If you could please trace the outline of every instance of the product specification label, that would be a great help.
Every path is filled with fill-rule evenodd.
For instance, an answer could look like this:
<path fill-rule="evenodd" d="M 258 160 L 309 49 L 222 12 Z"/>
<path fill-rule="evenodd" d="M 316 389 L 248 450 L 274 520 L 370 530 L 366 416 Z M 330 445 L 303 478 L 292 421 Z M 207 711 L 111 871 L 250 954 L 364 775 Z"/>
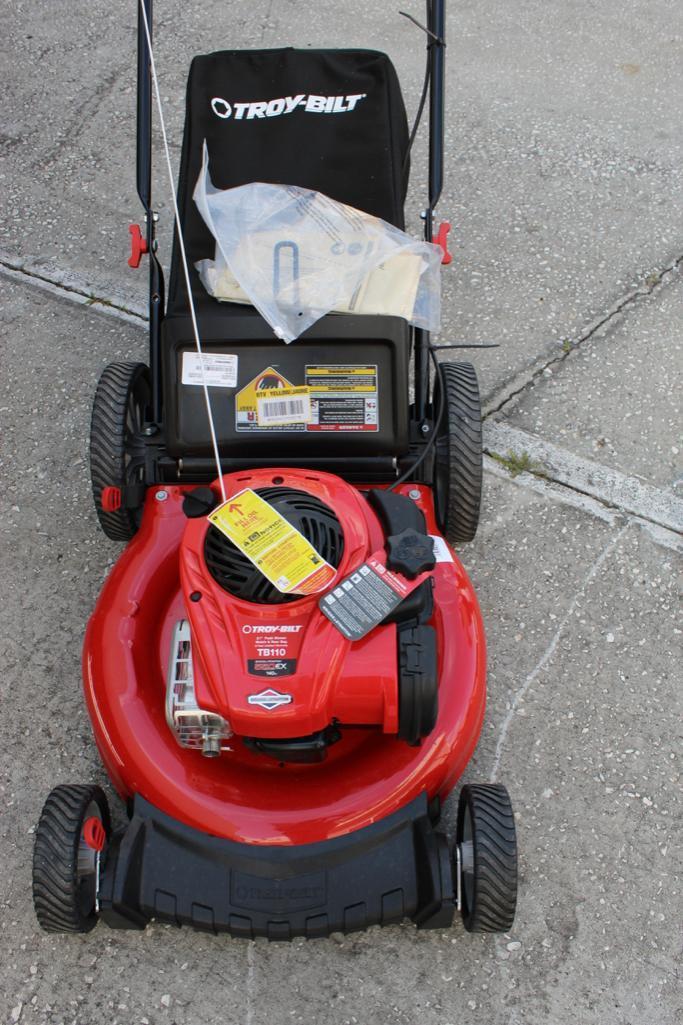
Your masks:
<path fill-rule="evenodd" d="M 231 540 L 236 546 L 279 591 L 286 593 L 313 594 L 327 586 L 335 576 L 336 570 L 321 556 L 304 536 L 252 489 L 244 489 L 217 508 L 208 516 L 209 521 Z"/>
<path fill-rule="evenodd" d="M 311 393 L 311 418 L 305 429 L 309 432 L 375 432 L 379 430 L 379 412 L 378 369 L 376 365 L 306 365 L 305 382 Z"/>
<path fill-rule="evenodd" d="M 183 352 L 181 380 L 183 385 L 197 385 L 201 386 L 205 383 L 209 387 L 233 388 L 237 386 L 238 364 L 238 356 L 233 354 L 216 354 L 189 352 Z"/>
<path fill-rule="evenodd" d="M 246 659 L 247 671 L 250 675 L 272 677 L 292 675 L 296 672 L 298 654 L 303 639 L 304 623 L 286 622 L 274 624 L 265 624 L 261 622 L 242 623 L 241 632 L 242 650 Z"/>
<path fill-rule="evenodd" d="M 319 607 L 322 612 L 348 640 L 359 640 L 385 619 L 405 598 L 429 576 L 429 571 L 420 574 L 413 580 L 387 569 L 385 550 L 379 550 L 332 591 L 319 600 Z"/>

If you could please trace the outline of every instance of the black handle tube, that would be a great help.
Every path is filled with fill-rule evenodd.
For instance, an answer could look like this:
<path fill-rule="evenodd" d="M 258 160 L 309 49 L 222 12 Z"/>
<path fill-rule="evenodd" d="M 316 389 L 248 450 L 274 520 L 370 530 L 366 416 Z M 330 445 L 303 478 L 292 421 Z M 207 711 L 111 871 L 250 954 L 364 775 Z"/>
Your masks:
<path fill-rule="evenodd" d="M 151 204 L 151 135 L 152 113 L 152 86 L 150 70 L 150 61 L 140 0 L 137 0 L 138 61 L 137 68 L 137 138 L 136 161 L 137 191 L 146 213 L 150 214 Z M 143 0 L 150 35 L 152 39 L 152 0 Z M 148 236 L 152 226 L 148 220 Z"/>
<path fill-rule="evenodd" d="M 445 61 L 445 0 L 431 0 L 429 13 L 430 47 L 430 120 L 429 143 L 429 207 L 432 212 L 439 201 L 443 185 L 444 151 L 444 101 L 445 87 L 444 83 Z M 426 226 L 430 232 L 429 240 L 431 241 L 431 218 L 427 217 Z"/>
<path fill-rule="evenodd" d="M 151 379 L 151 408 L 149 412 L 152 430 L 161 426 L 163 411 L 163 400 L 161 358 L 161 325 L 164 315 L 165 298 L 163 272 L 156 253 L 155 232 L 155 216 L 151 207 L 152 121 L 152 90 L 151 63 L 142 8 L 143 4 L 151 43 L 152 39 L 153 0 L 137 0 L 138 59 L 137 64 L 137 120 L 136 167 L 137 191 L 146 214 L 146 237 L 149 255 L 149 360 Z"/>
<path fill-rule="evenodd" d="M 427 0 L 427 21 L 430 70 L 429 117 L 429 203 L 425 213 L 424 232 L 425 240 L 431 242 L 433 237 L 433 212 L 442 192 L 444 161 L 444 128 L 445 12 L 445 0 Z M 415 329 L 414 369 L 415 397 L 414 414 L 419 424 L 424 425 L 429 410 L 430 376 L 429 354 L 430 335 L 424 329 Z M 425 440 L 430 436 L 426 433 Z"/>

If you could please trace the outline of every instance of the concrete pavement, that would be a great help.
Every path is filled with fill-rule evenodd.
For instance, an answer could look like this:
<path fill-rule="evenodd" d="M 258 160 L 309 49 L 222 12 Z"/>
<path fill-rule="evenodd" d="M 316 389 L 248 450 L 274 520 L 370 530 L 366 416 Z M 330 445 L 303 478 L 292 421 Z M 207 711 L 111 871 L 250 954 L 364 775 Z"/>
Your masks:
<path fill-rule="evenodd" d="M 133 7 L 95 3 L 5 4 L 2 186 L 9 201 L 2 225 L 0 430 L 3 486 L 0 495 L 5 619 L 0 736 L 1 959 L 0 1022 L 60 1025 L 158 1025 L 164 1023 L 427 1025 L 674 1025 L 681 1020 L 681 625 L 676 584 L 680 569 L 680 457 L 681 225 L 680 40 L 673 2 L 542 3 L 538 0 L 451 5 L 449 16 L 448 184 L 441 211 L 456 223 L 455 266 L 445 274 L 445 333 L 456 339 L 503 341 L 502 348 L 475 354 L 489 410 L 485 509 L 477 540 L 460 553 L 478 590 L 489 642 L 489 701 L 484 733 L 466 778 L 506 782 L 516 803 L 521 859 L 520 903 L 513 933 L 496 938 L 390 928 L 318 943 L 246 943 L 154 926 L 141 935 L 97 930 L 85 938 L 41 935 L 30 904 L 31 834 L 47 791 L 58 782 L 96 780 L 109 788 L 96 754 L 80 692 L 80 647 L 85 621 L 118 548 L 99 533 L 90 500 L 86 458 L 89 405 L 100 370 L 112 359 L 146 357 L 140 317 L 85 300 L 90 295 L 134 312 L 144 300 L 144 278 L 126 269 L 127 222 L 138 217 L 133 184 Z M 315 4 L 183 4 L 157 4 L 159 69 L 175 139 L 179 139 L 186 68 L 192 53 L 222 45 L 376 45 L 393 54 L 413 110 L 421 75 L 422 40 L 384 4 L 370 9 L 351 0 Z M 417 152 L 409 202 L 416 228 L 423 146 Z M 651 504 L 634 506 L 622 482 L 636 481 Z M 162 227 L 168 239 L 168 203 L 162 202 Z M 444 813 L 454 826 L 454 799 Z"/>

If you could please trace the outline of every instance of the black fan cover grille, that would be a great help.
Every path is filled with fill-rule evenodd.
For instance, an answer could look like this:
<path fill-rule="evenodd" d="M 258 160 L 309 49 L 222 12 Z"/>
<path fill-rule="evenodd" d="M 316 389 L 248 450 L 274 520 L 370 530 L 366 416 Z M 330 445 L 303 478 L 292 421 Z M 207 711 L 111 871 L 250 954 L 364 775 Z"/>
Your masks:
<path fill-rule="evenodd" d="M 326 561 L 335 568 L 339 565 L 343 552 L 343 533 L 339 522 L 333 511 L 318 498 L 306 492 L 284 487 L 258 488 L 257 493 L 268 502 L 293 526 L 300 531 Z M 286 595 L 277 590 L 230 540 L 214 526 L 210 526 L 205 537 L 204 556 L 207 567 L 212 576 L 223 589 L 241 599 L 260 604 L 278 604 L 296 600 L 300 595 Z"/>

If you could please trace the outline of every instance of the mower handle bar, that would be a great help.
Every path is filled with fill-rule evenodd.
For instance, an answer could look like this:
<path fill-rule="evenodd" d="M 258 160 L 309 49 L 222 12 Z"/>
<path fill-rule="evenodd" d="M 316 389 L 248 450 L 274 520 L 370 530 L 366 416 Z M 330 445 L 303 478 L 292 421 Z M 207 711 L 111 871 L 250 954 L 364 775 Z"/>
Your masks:
<path fill-rule="evenodd" d="M 152 87 L 150 61 L 141 3 L 144 7 L 151 42 L 153 38 L 153 0 L 136 0 L 138 13 L 137 116 L 136 172 L 138 193 L 146 215 L 146 233 L 150 263 L 150 364 L 152 375 L 152 391 L 153 421 L 158 424 L 161 418 L 160 326 L 164 313 L 164 287 L 161 266 L 156 255 L 154 217 L 151 205 L 152 125 Z M 445 54 L 445 0 L 426 0 L 427 8 L 429 79 L 429 164 L 428 207 L 425 213 L 425 240 L 432 242 L 434 211 L 442 192 L 444 159 L 444 76 Z M 429 395 L 429 334 L 418 328 L 415 333 L 415 414 L 418 421 L 423 421 L 427 414 Z"/>

